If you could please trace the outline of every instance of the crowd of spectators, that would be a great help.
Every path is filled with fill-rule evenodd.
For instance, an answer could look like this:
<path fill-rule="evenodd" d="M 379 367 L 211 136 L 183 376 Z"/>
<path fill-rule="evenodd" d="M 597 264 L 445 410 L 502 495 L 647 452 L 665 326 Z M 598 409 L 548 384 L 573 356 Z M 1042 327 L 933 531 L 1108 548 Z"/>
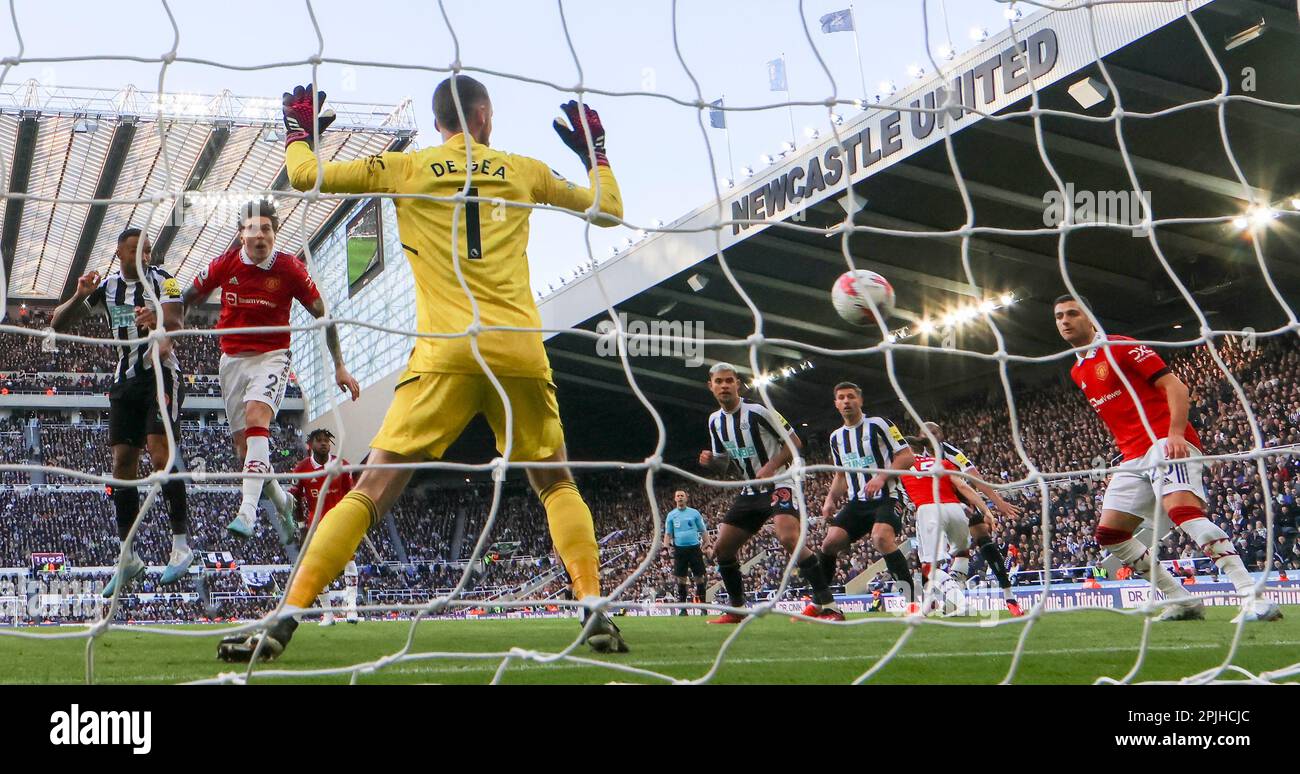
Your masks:
<path fill-rule="evenodd" d="M 1024 459 L 1014 443 L 1006 402 L 984 396 L 949 406 L 937 416 L 949 440 L 963 448 L 989 480 L 1012 487 L 1004 496 L 1023 510 L 1020 518 L 998 518 L 994 534 L 1016 577 L 1036 581 L 1043 566 L 1043 515 L 1048 515 L 1052 567 L 1082 569 L 1103 559 L 1094 535 L 1105 486 L 1104 476 L 1094 472 L 1115 462 L 1118 452 L 1105 429 L 1072 383 L 1016 387 L 1015 399 Z M 1193 416 L 1208 454 L 1242 454 L 1254 449 L 1300 444 L 1300 348 L 1294 338 L 1270 338 L 1246 348 L 1234 340 L 1220 342 L 1219 353 L 1246 396 L 1259 431 L 1258 442 L 1233 388 L 1203 346 L 1167 354 L 1170 366 L 1192 390 Z M 371 532 L 385 561 L 405 555 L 406 567 L 366 566 L 364 587 L 390 600 L 427 598 L 455 586 L 490 513 L 492 489 L 489 485 L 410 490 L 390 511 L 401 544 L 394 545 L 386 528 Z M 1296 517 L 1300 509 L 1300 457 L 1293 448 L 1285 453 L 1214 462 L 1207 471 L 1208 515 L 1229 533 L 1250 570 L 1264 570 L 1268 545 L 1265 504 L 1271 502 L 1275 525 L 1271 570 L 1300 570 Z M 0 498 L 0 562 L 21 564 L 31 550 L 66 550 L 74 564 L 110 563 L 116 554 L 110 501 L 100 493 L 4 494 Z M 485 594 L 505 593 L 547 573 L 555 564 L 543 508 L 525 484 L 507 483 L 487 542 L 492 561 L 474 566 L 469 587 Z M 579 485 L 595 517 L 597 537 L 604 539 L 602 572 L 607 590 L 626 579 L 644 560 L 654 539 L 642 472 L 580 472 Z M 280 563 L 288 560 L 266 521 L 252 541 L 234 543 L 223 529 L 238 494 L 191 493 L 194 540 L 204 550 L 232 550 L 246 563 Z M 101 431 L 41 425 L 41 444 L 46 462 L 90 471 L 108 468 Z M 659 476 L 655 493 L 661 514 L 671 509 L 672 491 L 683 487 L 711 526 L 716 526 L 736 491 Z M 184 440 L 187 460 L 203 459 L 207 470 L 237 470 L 224 427 L 187 428 Z M 746 548 L 741 561 L 766 554 L 749 574 L 752 585 L 775 588 L 789 559 L 768 527 Z M 673 596 L 669 552 L 660 552 L 657 563 L 625 592 L 629 599 Z M 845 584 L 879 558 L 865 540 L 842 558 L 834 583 Z M 141 531 L 142 549 L 159 559 L 166 554 L 166 521 L 159 506 Z M 290 428 L 280 428 L 272 446 L 277 470 L 288 470 L 298 460 L 302 443 Z M 1161 557 L 1189 566 L 1200 551 L 1179 531 L 1161 542 Z M 802 486 L 811 516 L 818 516 L 830 476 L 806 478 Z M 1076 475 L 1049 483 L 1045 499 L 1037 485 L 1016 486 L 1031 474 L 1033 470 Z M 809 520 L 809 544 L 818 545 L 826 527 L 817 517 Z M 543 597 L 563 593 L 561 573 L 536 594 Z M 811 462 L 825 462 L 821 444 L 809 444 Z M 972 575 L 985 574 L 982 557 L 972 557 Z M 902 416 L 893 416 L 905 432 L 917 432 Z M 21 436 L 21 422 L 0 431 Z"/>
<path fill-rule="evenodd" d="M 57 341 L 45 336 L 13 334 L 0 337 L 0 361 L 8 372 L 32 374 L 46 372 L 88 374 L 111 373 L 116 365 L 118 357 L 114 344 L 94 344 L 63 340 Z M 216 335 L 187 335 L 178 338 L 178 357 L 184 373 L 216 375 L 220 351 Z M 0 322 L 39 331 L 49 330 L 52 310 L 31 308 L 20 310 L 16 316 L 6 315 Z M 111 338 L 111 334 L 103 320 L 96 317 L 87 317 L 72 326 L 66 333 L 73 335 L 103 339 Z M 192 317 L 188 322 L 189 327 L 204 326 L 198 319 Z"/>

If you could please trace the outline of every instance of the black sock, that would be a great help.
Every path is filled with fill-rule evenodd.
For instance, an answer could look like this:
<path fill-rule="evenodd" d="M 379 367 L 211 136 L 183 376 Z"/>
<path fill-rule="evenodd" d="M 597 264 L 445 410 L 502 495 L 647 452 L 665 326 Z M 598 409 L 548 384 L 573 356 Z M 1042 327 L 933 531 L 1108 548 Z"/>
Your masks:
<path fill-rule="evenodd" d="M 162 491 L 167 502 L 167 507 L 172 534 L 188 534 L 188 516 L 186 488 L 184 480 L 174 479 L 162 485 Z"/>
<path fill-rule="evenodd" d="M 818 555 L 813 554 L 798 564 L 798 569 L 805 580 L 813 589 L 813 600 L 815 604 L 822 605 L 831 604 L 834 600 L 826 581 Z"/>
<path fill-rule="evenodd" d="M 687 602 L 687 584 L 680 582 L 677 585 L 678 597 L 679 601 L 683 603 Z"/>
<path fill-rule="evenodd" d="M 140 504 L 138 490 L 135 486 L 119 486 L 113 488 L 112 493 L 118 530 L 119 539 L 125 540 L 135 520 Z"/>
<path fill-rule="evenodd" d="M 696 602 L 702 603 L 705 601 L 707 593 L 706 584 L 705 580 L 700 580 L 695 584 Z"/>
<path fill-rule="evenodd" d="M 828 585 L 834 584 L 837 570 L 837 556 L 819 552 L 816 555 L 818 556 L 823 575 Z"/>
<path fill-rule="evenodd" d="M 1003 555 L 995 542 L 987 536 L 976 539 L 976 544 L 984 560 L 996 577 L 1001 588 L 1006 589 L 1011 587 L 1011 583 L 1007 573 Z"/>
<path fill-rule="evenodd" d="M 729 606 L 738 608 L 746 606 L 743 577 L 741 573 L 739 562 L 733 560 L 729 562 L 719 562 L 718 568 L 729 597 Z"/>
<path fill-rule="evenodd" d="M 899 548 L 884 557 L 887 567 L 908 603 L 916 601 L 916 596 L 911 572 L 906 558 Z"/>

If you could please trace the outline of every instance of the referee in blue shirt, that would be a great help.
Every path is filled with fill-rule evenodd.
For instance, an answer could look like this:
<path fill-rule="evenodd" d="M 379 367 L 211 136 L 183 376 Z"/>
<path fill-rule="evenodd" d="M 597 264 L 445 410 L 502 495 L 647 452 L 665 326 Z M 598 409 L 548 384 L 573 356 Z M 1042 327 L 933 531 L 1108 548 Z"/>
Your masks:
<path fill-rule="evenodd" d="M 676 578 L 679 602 L 687 603 L 688 569 L 695 582 L 696 602 L 703 602 L 706 591 L 706 571 L 704 551 L 708 550 L 708 536 L 706 524 L 699 511 L 687 506 L 688 496 L 684 490 L 677 490 L 674 497 L 676 508 L 667 514 L 665 521 L 664 550 L 673 545 L 674 574 Z M 685 617 L 690 612 L 684 608 L 678 614 Z"/>

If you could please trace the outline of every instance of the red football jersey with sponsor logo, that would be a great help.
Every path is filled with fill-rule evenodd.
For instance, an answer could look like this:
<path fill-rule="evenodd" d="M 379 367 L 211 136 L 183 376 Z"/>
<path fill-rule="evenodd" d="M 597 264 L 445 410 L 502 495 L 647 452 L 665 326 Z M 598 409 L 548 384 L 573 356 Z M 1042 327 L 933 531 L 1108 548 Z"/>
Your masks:
<path fill-rule="evenodd" d="M 909 498 L 918 506 L 934 504 L 934 477 L 904 475 L 900 477 Z M 949 476 L 939 476 L 939 503 L 961 503 Z M 935 467 L 936 461 L 932 456 L 925 454 L 914 454 L 915 460 L 912 469 L 921 472 L 928 472 Z M 958 467 L 948 459 L 944 459 L 941 466 L 946 469 L 957 471 Z"/>
<path fill-rule="evenodd" d="M 1090 404 L 1110 430 L 1125 460 L 1142 458 L 1153 444 L 1143 424 L 1136 404 L 1113 367 L 1111 360 L 1101 348 L 1096 348 L 1081 356 L 1076 356 L 1076 364 L 1071 371 L 1071 378 L 1082 389 Z M 1166 438 L 1169 434 L 1170 414 L 1165 392 L 1153 385 L 1167 370 L 1167 365 L 1154 350 L 1147 346 L 1127 344 L 1135 339 L 1111 334 L 1109 349 L 1115 363 L 1119 365 L 1137 397 L 1157 439 Z M 1200 449 L 1201 444 L 1195 429 L 1189 422 L 1185 432 L 1186 441 Z"/>
<path fill-rule="evenodd" d="M 195 279 L 193 285 L 202 298 L 206 298 L 214 289 L 221 288 L 221 310 L 216 329 L 264 326 L 289 326 L 291 303 L 295 298 L 307 307 L 321 297 L 302 261 L 287 253 L 276 252 L 260 266 L 245 260 L 241 247 L 237 245 L 211 262 Z M 282 332 L 250 334 L 227 334 L 219 337 L 222 352 L 232 355 L 269 352 L 289 348 L 291 334 L 286 330 Z"/>
<path fill-rule="evenodd" d="M 309 529 L 314 519 L 318 498 L 322 496 L 322 489 L 326 475 L 322 469 L 324 466 L 317 463 L 310 453 L 305 459 L 301 460 L 292 472 L 297 473 L 310 473 L 316 471 L 319 475 L 297 479 L 288 491 L 296 500 L 296 511 Z M 322 516 L 333 508 L 354 487 L 351 473 L 343 472 L 331 481 L 329 489 L 323 493 L 325 501 L 320 511 Z M 336 460 L 336 455 L 330 454 L 329 461 Z M 348 465 L 345 458 L 341 464 Z"/>

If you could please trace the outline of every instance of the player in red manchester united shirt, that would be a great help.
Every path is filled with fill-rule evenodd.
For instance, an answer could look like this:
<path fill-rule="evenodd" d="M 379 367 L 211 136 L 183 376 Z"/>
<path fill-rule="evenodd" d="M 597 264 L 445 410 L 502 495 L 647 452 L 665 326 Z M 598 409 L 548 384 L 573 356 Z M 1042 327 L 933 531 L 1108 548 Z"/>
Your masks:
<path fill-rule="evenodd" d="M 331 453 L 333 435 L 328 429 L 318 428 L 310 432 L 307 438 L 308 454 L 294 469 L 292 473 L 315 473 L 316 475 L 298 479 L 287 489 L 295 504 L 295 520 L 302 525 L 304 535 L 319 514 L 323 517 L 354 487 L 351 473 L 343 472 L 330 480 L 329 488 L 322 491 L 326 476 L 324 469 L 330 462 L 340 458 Z M 358 623 L 356 607 L 358 588 L 358 569 L 354 559 L 348 561 L 342 573 L 345 585 L 344 598 L 347 623 Z M 324 612 L 320 626 L 330 626 L 334 623 L 328 588 L 318 596 L 318 601 Z M 341 464 L 348 465 L 347 459 L 342 459 Z"/>
<path fill-rule="evenodd" d="M 285 326 L 287 330 L 267 333 L 233 333 L 221 335 L 220 381 L 236 454 L 244 460 L 244 473 L 270 473 L 269 426 L 284 396 L 291 369 L 289 321 L 292 303 L 295 299 L 317 318 L 325 314 L 324 303 L 302 260 L 274 249 L 280 221 L 271 202 L 259 199 L 240 208 L 238 244 L 213 260 L 184 293 L 183 300 L 187 309 L 220 288 L 221 310 L 216 329 L 227 329 L 266 326 Z M 283 543 L 292 538 L 291 501 L 274 479 L 247 478 L 243 481 L 241 506 L 227 530 L 244 538 L 253 535 L 260 495 L 266 494 L 281 514 L 276 526 Z M 327 343 L 335 368 L 335 383 L 356 401 L 361 389 L 344 365 L 336 328 L 326 328 Z"/>
<path fill-rule="evenodd" d="M 1115 438 L 1124 460 L 1108 482 L 1096 535 L 1098 544 L 1132 568 L 1136 576 L 1150 578 L 1152 572 L 1157 589 L 1174 603 L 1166 607 L 1157 620 L 1203 619 L 1203 606 L 1151 556 L 1147 547 L 1132 535 L 1144 522 L 1154 520 L 1158 499 L 1173 523 L 1197 543 L 1203 553 L 1229 578 L 1241 596 L 1245 620 L 1276 620 L 1282 616 L 1278 605 L 1256 597 L 1253 580 L 1225 532 L 1205 516 L 1206 498 L 1202 476 L 1204 465 L 1187 457 L 1204 453 L 1196 430 L 1188 422 L 1189 390 L 1150 347 L 1133 343 L 1134 339 L 1114 335 L 1102 336 L 1084 310 L 1087 300 L 1065 295 L 1055 300 L 1054 313 L 1058 332 L 1072 347 L 1097 346 L 1077 355 L 1071 376 Z M 1133 390 L 1131 394 L 1120 377 L 1121 372 Z M 1151 431 L 1142 423 L 1144 414 Z"/>
<path fill-rule="evenodd" d="M 936 477 L 928 475 L 902 475 L 900 480 L 909 498 L 916 507 L 916 529 L 923 584 L 933 598 L 935 592 L 930 586 L 932 568 L 938 573 L 937 565 L 946 537 L 952 559 L 949 574 L 959 586 L 964 587 L 969 574 L 970 540 L 969 520 L 962 504 L 963 500 L 991 519 L 991 515 L 982 497 L 960 478 L 944 475 Z M 935 460 L 923 439 L 909 436 L 906 440 L 913 452 L 914 458 L 911 470 L 917 473 L 928 473 L 938 468 L 954 471 L 961 469 L 949 459 Z M 1013 598 L 1006 603 L 1012 615 L 1020 615 L 1020 611 Z"/>

